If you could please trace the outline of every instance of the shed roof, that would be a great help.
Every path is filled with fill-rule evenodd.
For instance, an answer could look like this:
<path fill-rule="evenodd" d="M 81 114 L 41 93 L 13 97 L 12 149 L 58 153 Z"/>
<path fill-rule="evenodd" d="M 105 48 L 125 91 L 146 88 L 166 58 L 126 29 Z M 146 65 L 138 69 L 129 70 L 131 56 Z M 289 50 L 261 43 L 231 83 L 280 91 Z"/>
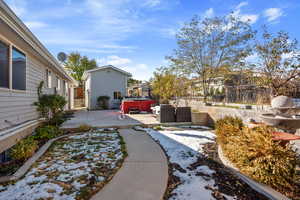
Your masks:
<path fill-rule="evenodd" d="M 85 71 L 83 75 L 83 79 L 86 79 L 89 73 L 90 73 L 106 69 L 112 69 L 119 72 L 124 74 L 128 76 L 129 77 L 133 76 L 132 75 L 132 74 L 121 69 L 113 66 L 111 65 L 107 65 L 105 66 L 97 67 L 97 68 Z"/>

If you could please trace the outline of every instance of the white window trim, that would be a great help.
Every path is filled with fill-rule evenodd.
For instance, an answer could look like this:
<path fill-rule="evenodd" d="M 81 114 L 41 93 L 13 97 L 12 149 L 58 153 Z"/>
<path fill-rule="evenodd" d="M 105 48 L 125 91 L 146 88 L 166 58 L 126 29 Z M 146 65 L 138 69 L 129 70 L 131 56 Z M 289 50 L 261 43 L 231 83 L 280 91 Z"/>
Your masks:
<path fill-rule="evenodd" d="M 27 89 L 27 76 L 28 58 L 27 53 L 21 48 L 13 43 L 9 40 L 4 37 L 4 36 L 0 34 L 0 38 L 1 42 L 2 42 L 8 45 L 9 47 L 9 86 L 8 88 L 2 87 L 0 87 L 0 90 L 5 91 L 18 92 L 22 93 L 26 93 Z M 25 55 L 26 72 L 25 77 L 25 90 L 13 89 L 12 86 L 12 55 L 13 47 L 17 49 L 19 51 Z"/>
<path fill-rule="evenodd" d="M 48 88 L 52 88 L 52 71 L 47 68 L 46 70 L 46 74 L 47 86 L 46 87 Z"/>
<path fill-rule="evenodd" d="M 57 75 L 56 77 L 57 83 L 56 87 L 57 85 L 57 90 L 60 91 L 61 89 L 61 81 L 59 77 Z"/>

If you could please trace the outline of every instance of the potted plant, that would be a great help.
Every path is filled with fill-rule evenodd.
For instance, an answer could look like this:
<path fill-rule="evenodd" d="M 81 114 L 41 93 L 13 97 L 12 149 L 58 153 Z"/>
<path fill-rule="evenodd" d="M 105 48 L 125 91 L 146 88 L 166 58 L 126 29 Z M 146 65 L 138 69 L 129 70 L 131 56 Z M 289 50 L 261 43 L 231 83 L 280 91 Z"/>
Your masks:
<path fill-rule="evenodd" d="M 102 110 L 105 110 L 109 108 L 109 101 L 110 97 L 108 96 L 99 96 L 97 100 L 99 108 Z"/>

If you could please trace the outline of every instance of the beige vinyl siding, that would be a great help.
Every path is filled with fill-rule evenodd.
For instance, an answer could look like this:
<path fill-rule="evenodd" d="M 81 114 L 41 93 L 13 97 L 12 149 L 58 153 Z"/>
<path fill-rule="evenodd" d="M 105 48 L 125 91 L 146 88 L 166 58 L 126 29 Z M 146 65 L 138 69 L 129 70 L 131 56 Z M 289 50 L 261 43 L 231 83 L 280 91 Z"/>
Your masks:
<path fill-rule="evenodd" d="M 39 118 L 39 116 L 33 103 L 37 101 L 37 88 L 41 81 L 46 82 L 46 67 L 42 65 L 39 61 L 27 55 L 26 78 L 26 91 L 12 91 L 4 89 L 0 89 L 0 130 L 6 128 L 20 124 L 27 121 L 32 120 Z M 44 93 L 53 93 L 55 89 L 51 88 L 43 88 Z M 51 76 L 55 77 L 57 76 L 53 71 Z"/>

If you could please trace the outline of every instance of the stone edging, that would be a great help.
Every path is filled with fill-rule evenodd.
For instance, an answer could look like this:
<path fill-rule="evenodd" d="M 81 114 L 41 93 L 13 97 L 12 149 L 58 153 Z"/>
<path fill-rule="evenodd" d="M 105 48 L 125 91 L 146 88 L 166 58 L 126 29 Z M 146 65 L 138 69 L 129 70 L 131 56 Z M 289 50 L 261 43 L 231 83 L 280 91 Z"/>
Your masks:
<path fill-rule="evenodd" d="M 277 199 L 284 200 L 290 200 L 290 199 L 266 185 L 255 181 L 247 176 L 243 174 L 235 167 L 233 165 L 224 155 L 221 147 L 218 144 L 218 153 L 219 157 L 223 164 L 227 167 L 236 175 L 242 180 L 245 182 L 252 188 L 258 192 L 264 195 L 272 200 L 279 200 Z"/>
<path fill-rule="evenodd" d="M 50 140 L 41 147 L 37 152 L 20 167 L 14 174 L 10 176 L 6 176 L 0 177 L 0 183 L 2 183 L 10 181 L 14 181 L 19 179 L 23 176 L 25 175 L 25 174 L 36 161 L 46 152 L 53 142 L 54 142 L 59 139 L 70 136 L 71 134 L 67 135 L 64 135 Z"/>

